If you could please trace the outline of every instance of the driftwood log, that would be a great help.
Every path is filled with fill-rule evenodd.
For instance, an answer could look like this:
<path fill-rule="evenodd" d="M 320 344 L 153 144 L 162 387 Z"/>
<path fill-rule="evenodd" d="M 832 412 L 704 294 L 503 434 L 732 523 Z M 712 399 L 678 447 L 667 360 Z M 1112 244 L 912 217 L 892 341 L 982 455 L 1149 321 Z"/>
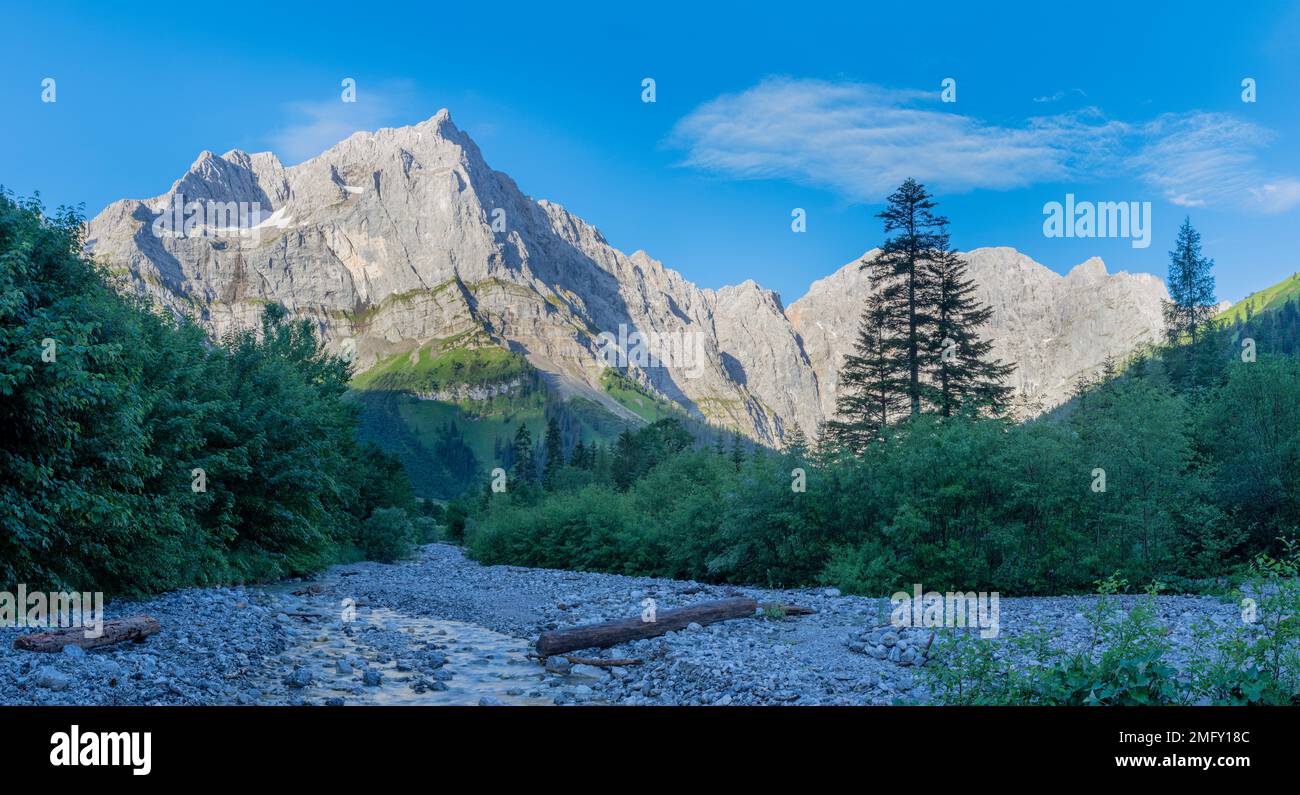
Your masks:
<path fill-rule="evenodd" d="M 787 616 L 798 616 L 811 615 L 817 612 L 813 609 L 808 607 L 779 603 L 764 603 L 760 606 L 764 611 L 773 610 L 778 611 Z"/>
<path fill-rule="evenodd" d="M 157 620 L 146 614 L 123 619 L 104 622 L 102 635 L 95 637 L 86 637 L 87 628 L 76 627 L 20 636 L 14 642 L 13 647 L 20 650 L 55 653 L 70 645 L 88 649 L 129 641 L 140 641 L 162 629 Z"/>
<path fill-rule="evenodd" d="M 541 633 L 537 643 L 537 652 L 544 657 L 589 648 L 603 648 L 634 640 L 658 636 L 668 632 L 683 629 L 692 623 L 705 624 L 728 619 L 750 617 L 754 616 L 758 605 L 755 599 L 737 597 L 699 603 L 685 607 L 657 611 L 654 621 L 643 621 L 641 616 Z"/>
<path fill-rule="evenodd" d="M 638 665 L 642 664 L 643 660 L 635 658 L 594 658 L 582 657 L 571 655 L 564 655 L 568 662 L 574 665 L 582 664 L 597 667 L 612 667 Z"/>

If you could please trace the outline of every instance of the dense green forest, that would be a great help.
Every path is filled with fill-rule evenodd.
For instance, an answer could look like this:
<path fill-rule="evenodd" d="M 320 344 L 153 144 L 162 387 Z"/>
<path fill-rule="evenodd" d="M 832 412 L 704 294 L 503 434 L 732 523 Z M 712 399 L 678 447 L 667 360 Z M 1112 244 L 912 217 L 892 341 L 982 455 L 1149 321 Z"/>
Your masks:
<path fill-rule="evenodd" d="M 47 216 L 36 201 L 18 201 L 0 192 L 0 588 L 23 582 L 30 587 L 141 593 L 188 585 L 265 579 L 306 572 L 336 560 L 364 556 L 389 560 L 404 553 L 429 530 L 430 520 L 407 516 L 415 504 L 398 461 L 356 440 L 357 407 L 344 399 L 351 374 L 347 363 L 324 352 L 308 323 L 290 321 L 281 307 L 267 306 L 260 329 L 239 332 L 213 345 L 197 326 L 165 316 L 139 301 L 118 295 L 82 252 L 82 218 L 70 210 Z"/>
<path fill-rule="evenodd" d="M 1297 348 L 1294 320 L 1281 338 L 1265 336 L 1283 325 L 1273 318 L 1261 326 L 1224 330 L 1197 344 L 1203 384 L 1183 385 L 1183 367 L 1162 350 L 1141 357 L 1120 374 L 1088 386 L 1072 404 L 1056 414 L 1020 425 L 1004 418 L 923 415 L 891 427 L 886 438 L 856 454 L 829 445 L 736 455 L 728 447 L 694 448 L 670 419 L 624 435 L 612 451 L 592 463 L 559 466 L 550 488 L 514 477 L 506 493 L 485 492 L 474 502 L 467 543 L 475 556 L 488 561 L 782 586 L 827 583 L 855 593 L 885 594 L 907 583 L 1021 594 L 1092 590 L 1094 581 L 1117 572 L 1134 583 L 1160 580 L 1175 587 L 1228 574 L 1258 551 L 1273 551 L 1300 526 L 1300 360 L 1277 351 Z M 1256 333 L 1257 361 L 1241 362 L 1235 339 L 1244 332 Z"/>
<path fill-rule="evenodd" d="M 672 418 L 623 434 L 614 447 L 596 456 L 552 446 L 535 454 L 542 464 L 512 471 L 508 487 L 456 503 L 452 527 L 479 560 L 777 586 L 833 585 L 850 592 L 882 595 L 917 581 L 935 589 L 996 590 L 1009 595 L 1091 591 L 1100 579 L 1117 576 L 1139 585 L 1157 580 L 1176 589 L 1199 589 L 1248 565 L 1260 553 L 1277 554 L 1300 527 L 1300 308 L 1292 301 L 1265 313 L 1215 323 L 1204 309 L 1213 297 L 1211 266 L 1188 222 L 1171 253 L 1171 302 L 1167 309 L 1168 341 L 1077 385 L 1075 399 L 1048 415 L 1017 424 L 1000 411 L 1002 363 L 988 361 L 976 329 L 988 314 L 971 300 L 952 301 L 971 292 L 947 250 L 945 224 L 922 187 L 909 182 L 892 198 L 885 229 L 922 229 L 911 239 L 892 238 L 884 249 L 893 254 L 881 279 L 885 299 L 865 307 L 857 354 L 844 367 L 860 390 L 840 400 L 841 413 L 810 450 L 800 434 L 782 451 L 694 443 Z M 966 340 L 975 352 L 961 373 L 932 354 L 941 337 Z M 918 262 L 931 255 L 943 268 L 928 273 Z M 908 296 L 928 296 L 933 303 L 907 305 Z"/>
<path fill-rule="evenodd" d="M 622 432 L 612 444 L 594 444 L 583 424 L 558 412 L 540 413 L 535 434 L 525 423 L 495 429 L 492 455 L 507 472 L 498 478 L 481 466 L 476 488 L 449 505 L 444 530 L 480 560 L 781 586 L 832 584 L 850 592 L 886 594 L 907 583 L 1018 594 L 1086 591 L 1108 576 L 1191 589 L 1239 570 L 1260 553 L 1278 553 L 1300 524 L 1300 306 L 1295 299 L 1216 322 L 1172 310 L 1170 339 L 1078 386 L 1074 400 L 1045 416 L 1019 424 L 1001 413 L 997 361 L 962 371 L 939 359 L 936 378 L 914 377 L 896 362 L 930 367 L 921 352 L 948 337 L 986 353 L 975 329 L 987 316 L 950 257 L 935 279 L 909 265 L 906 241 L 888 279 L 916 279 L 937 308 L 927 314 L 903 305 L 864 307 L 895 332 L 894 354 L 871 360 L 872 325 L 863 324 L 860 369 L 863 402 L 845 401 L 840 434 L 823 431 L 811 447 L 798 432 L 781 452 L 756 446 L 731 433 L 707 434 L 673 416 Z M 82 252 L 81 218 L 67 210 L 48 217 L 36 202 L 0 198 L 0 583 L 146 593 L 182 585 L 270 579 L 361 556 L 391 561 L 434 535 L 435 519 L 418 511 L 400 462 L 357 438 L 361 402 L 348 396 L 352 375 L 346 362 L 323 351 L 310 326 L 269 305 L 260 325 L 212 344 L 200 329 L 117 293 Z M 438 432 L 453 456 L 439 463 L 463 475 L 479 462 L 449 423 Z M 1192 263 L 1180 283 L 1196 284 L 1208 267 L 1194 238 L 1181 239 L 1172 262 Z M 934 239 L 946 246 L 943 219 L 935 217 Z"/>

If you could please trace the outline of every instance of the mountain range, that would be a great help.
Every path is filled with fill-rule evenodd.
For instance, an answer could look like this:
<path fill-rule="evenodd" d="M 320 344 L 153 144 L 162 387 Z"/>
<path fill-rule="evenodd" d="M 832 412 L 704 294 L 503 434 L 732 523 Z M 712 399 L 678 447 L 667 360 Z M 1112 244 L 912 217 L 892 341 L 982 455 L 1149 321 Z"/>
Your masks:
<path fill-rule="evenodd" d="M 778 294 L 749 281 L 715 290 L 700 288 L 643 251 L 626 254 L 608 243 L 598 229 L 553 202 L 526 196 L 509 176 L 488 166 L 475 143 L 442 111 L 418 125 L 358 133 L 299 165 L 285 167 L 273 153 L 204 152 L 167 192 L 152 198 L 114 201 L 87 225 L 87 249 L 128 289 L 201 323 L 213 337 L 257 323 L 263 306 L 271 301 L 312 322 L 330 348 L 354 357 L 359 372 L 437 372 L 422 397 L 461 400 L 499 395 L 524 382 L 516 368 L 486 369 L 458 384 L 464 365 L 432 366 L 455 350 L 508 350 L 527 362 L 551 396 L 559 400 L 585 399 L 630 422 L 647 418 L 627 397 L 629 389 L 712 425 L 733 428 L 764 444 L 781 445 L 797 425 L 810 435 L 834 413 L 838 370 L 851 345 L 870 285 L 861 263 L 876 255 L 873 249 L 812 284 L 807 294 L 786 307 Z M 986 330 L 996 357 L 1016 365 L 1017 411 L 1024 416 L 1063 403 L 1075 381 L 1161 337 L 1164 282 L 1151 274 L 1110 273 L 1099 258 L 1088 259 L 1063 276 L 1011 248 L 980 248 L 963 253 L 981 300 L 994 310 Z"/>

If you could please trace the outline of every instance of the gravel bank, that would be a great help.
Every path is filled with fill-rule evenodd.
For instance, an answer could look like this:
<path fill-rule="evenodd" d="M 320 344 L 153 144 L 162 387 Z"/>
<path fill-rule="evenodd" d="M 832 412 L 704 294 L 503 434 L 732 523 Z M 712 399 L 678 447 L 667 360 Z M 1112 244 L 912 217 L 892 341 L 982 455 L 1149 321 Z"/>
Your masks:
<path fill-rule="evenodd" d="M 433 544 L 422 549 L 417 560 L 395 565 L 368 563 L 334 567 L 313 581 L 262 588 L 189 589 L 138 603 L 109 604 L 109 618 L 148 611 L 165 629 L 145 642 L 79 654 L 36 654 L 12 649 L 13 638 L 27 630 L 0 629 L 0 704 L 287 704 L 408 703 L 704 705 L 781 704 L 879 705 L 929 699 L 918 661 L 930 631 L 889 631 L 889 600 L 844 596 L 827 589 L 770 590 L 638 577 L 476 564 L 451 545 Z M 600 656 L 640 658 L 642 665 L 606 669 L 527 659 L 526 652 L 542 630 L 640 614 L 645 599 L 653 599 L 660 610 L 731 595 L 811 607 L 815 615 L 777 620 L 741 619 L 686 630 L 601 651 Z M 1092 597 L 1001 598 L 999 642 L 1037 628 L 1048 628 L 1057 644 L 1085 644 Z M 1241 626 L 1238 606 L 1212 597 L 1159 597 L 1158 608 L 1173 645 L 1170 661 L 1182 667 L 1194 645 L 1193 627 L 1208 621 L 1225 629 Z M 1136 597 L 1119 597 L 1121 607 L 1132 606 Z"/>

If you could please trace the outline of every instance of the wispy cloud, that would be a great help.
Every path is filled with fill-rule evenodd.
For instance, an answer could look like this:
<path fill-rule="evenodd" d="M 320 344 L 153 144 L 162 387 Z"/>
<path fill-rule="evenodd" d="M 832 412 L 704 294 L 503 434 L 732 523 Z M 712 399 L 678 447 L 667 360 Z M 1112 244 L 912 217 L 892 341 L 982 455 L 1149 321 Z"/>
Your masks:
<path fill-rule="evenodd" d="M 1060 101 L 1065 98 L 1070 94 L 1075 94 L 1086 98 L 1087 94 L 1082 89 L 1074 88 L 1068 92 L 1063 90 L 1058 90 L 1052 94 L 1034 97 L 1032 102 L 1039 103 L 1047 103 Z"/>
<path fill-rule="evenodd" d="M 1268 129 L 1223 113 L 1194 112 L 1185 114 L 1167 114 L 1147 123 L 1141 130 L 1143 141 L 1141 148 L 1130 160 L 1146 183 L 1160 190 L 1166 200 L 1176 205 L 1189 207 L 1230 206 L 1267 212 L 1282 212 L 1300 203 L 1300 181 L 1288 176 L 1272 177 L 1259 165 L 1257 152 L 1276 138 Z"/>
<path fill-rule="evenodd" d="M 1033 120 L 1018 128 L 994 125 L 944 109 L 936 92 L 900 91 L 865 84 L 771 77 L 745 92 L 718 97 L 695 110 L 677 123 L 669 139 L 687 150 L 686 165 L 737 178 L 780 178 L 833 190 L 855 200 L 878 201 L 909 175 L 951 193 L 983 188 L 1008 189 L 1068 177 L 1100 141 L 1123 132 L 1118 126 L 1087 114 Z"/>
<path fill-rule="evenodd" d="M 1140 180 L 1175 203 L 1187 206 L 1225 205 L 1274 212 L 1300 204 L 1300 182 L 1288 176 L 1267 177 L 1255 153 L 1273 138 L 1269 130 L 1224 114 L 1170 114 L 1138 125 L 1107 118 L 1096 108 L 1029 118 L 1018 124 L 994 124 L 960 113 L 940 102 L 937 92 L 899 90 L 861 83 L 772 77 L 743 92 L 720 96 L 697 107 L 675 125 L 668 142 L 685 150 L 685 165 L 735 179 L 782 179 L 833 191 L 853 201 L 878 202 L 909 175 L 944 192 L 1018 188 L 1049 181 L 1088 180 L 1136 170 Z"/>
<path fill-rule="evenodd" d="M 289 120 L 287 124 L 271 132 L 268 136 L 272 149 L 287 164 L 294 164 L 315 156 L 358 131 L 370 131 L 395 124 L 409 105 L 409 88 L 403 83 L 388 83 L 372 86 L 360 81 L 355 94 L 356 102 L 344 102 L 341 84 L 332 98 L 289 102 L 285 107 L 285 115 Z"/>
<path fill-rule="evenodd" d="M 1300 180 L 1292 177 L 1284 177 L 1274 181 L 1265 183 L 1249 189 L 1250 194 L 1264 212 L 1274 213 L 1286 211 L 1300 204 Z"/>

